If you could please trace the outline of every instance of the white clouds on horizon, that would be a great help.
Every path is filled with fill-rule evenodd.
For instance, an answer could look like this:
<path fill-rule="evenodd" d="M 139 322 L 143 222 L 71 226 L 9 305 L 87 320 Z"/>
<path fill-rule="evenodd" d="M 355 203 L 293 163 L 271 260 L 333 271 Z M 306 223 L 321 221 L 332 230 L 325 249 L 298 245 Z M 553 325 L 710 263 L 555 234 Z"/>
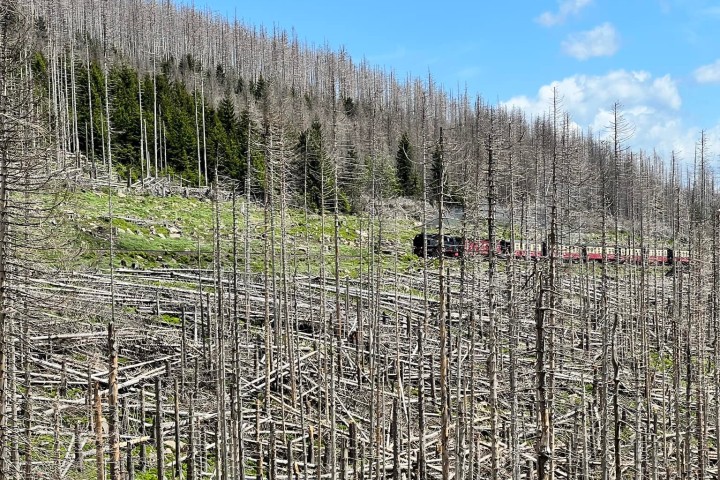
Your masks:
<path fill-rule="evenodd" d="M 571 34 L 562 42 L 562 49 L 565 54 L 580 60 L 586 60 L 593 57 L 606 56 L 611 56 L 615 54 L 619 48 L 619 37 L 614 27 L 610 23 L 606 22 L 591 30 L 577 33 Z"/>
<path fill-rule="evenodd" d="M 698 83 L 720 83 L 720 58 L 713 63 L 701 66 L 694 71 L 694 75 L 695 79 Z"/>
<path fill-rule="evenodd" d="M 616 70 L 600 76 L 575 75 L 541 86 L 535 97 L 517 96 L 502 103 L 509 107 L 518 107 L 527 113 L 536 116 L 548 114 L 553 98 L 553 89 L 556 89 L 561 102 L 561 108 L 571 116 L 571 120 L 583 130 L 591 130 L 594 136 L 606 137 L 609 133 L 612 106 L 616 102 L 621 103 L 623 115 L 629 124 L 633 126 L 634 134 L 628 143 L 634 149 L 641 149 L 667 155 L 673 151 L 687 159 L 691 159 L 701 130 L 684 124 L 681 111 L 682 101 L 675 80 L 669 75 L 656 77 L 645 71 Z M 707 131 L 711 144 L 720 149 L 720 124 L 710 127 Z"/>
<path fill-rule="evenodd" d="M 578 14 L 581 10 L 592 3 L 592 0 L 559 0 L 559 5 L 558 12 L 554 13 L 549 11 L 544 12 L 536 18 L 537 22 L 546 27 L 550 27 L 564 23 L 569 16 Z"/>

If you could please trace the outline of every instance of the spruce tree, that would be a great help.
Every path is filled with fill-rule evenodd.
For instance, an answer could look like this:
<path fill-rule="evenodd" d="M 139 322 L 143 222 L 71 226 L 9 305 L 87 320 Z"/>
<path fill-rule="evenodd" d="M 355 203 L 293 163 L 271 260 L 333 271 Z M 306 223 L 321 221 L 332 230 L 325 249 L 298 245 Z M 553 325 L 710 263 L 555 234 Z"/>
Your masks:
<path fill-rule="evenodd" d="M 299 179 L 306 175 L 306 182 L 303 182 L 303 194 L 306 198 L 309 205 L 318 210 L 334 207 L 326 202 L 328 200 L 332 201 L 331 197 L 325 198 L 321 192 L 332 192 L 335 187 L 332 165 L 328 158 L 324 145 L 324 141 L 320 121 L 314 120 L 309 129 L 301 133 L 296 147 L 296 151 L 300 160 L 298 167 Z M 342 192 L 338 192 L 339 209 L 344 212 L 349 210 L 346 195 Z"/>
<path fill-rule="evenodd" d="M 417 195 L 418 191 L 418 178 L 414 168 L 412 157 L 412 149 L 406 132 L 401 137 L 396 155 L 396 172 L 397 180 L 403 196 L 410 197 Z"/>
<path fill-rule="evenodd" d="M 240 136 L 240 127 L 233 102 L 229 96 L 225 96 L 219 103 L 217 110 L 210 117 L 210 143 L 212 155 L 217 155 L 219 163 L 218 167 L 220 172 L 243 183 L 245 176 L 245 164 L 244 157 L 241 157 Z"/>

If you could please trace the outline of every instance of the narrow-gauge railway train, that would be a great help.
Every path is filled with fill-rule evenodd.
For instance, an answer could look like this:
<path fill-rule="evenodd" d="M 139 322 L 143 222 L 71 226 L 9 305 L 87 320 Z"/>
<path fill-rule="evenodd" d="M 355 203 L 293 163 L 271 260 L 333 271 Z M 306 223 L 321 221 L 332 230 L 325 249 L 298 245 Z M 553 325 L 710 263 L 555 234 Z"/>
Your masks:
<path fill-rule="evenodd" d="M 687 265 L 690 261 L 690 254 L 688 250 L 665 248 L 632 248 L 607 246 L 605 255 L 606 261 L 610 263 L 618 262 L 624 264 L 641 264 L 645 261 L 649 265 L 669 265 L 676 263 Z M 547 242 L 535 243 L 522 240 L 513 242 L 504 239 L 496 242 L 493 248 L 494 253 L 499 257 L 504 258 L 511 256 L 518 259 L 526 259 L 537 260 L 547 258 L 549 254 Z M 491 249 L 490 240 L 474 240 L 452 235 L 443 235 L 442 254 L 447 257 L 478 256 L 489 256 Z M 556 252 L 555 257 L 565 262 L 586 263 L 603 261 L 603 250 L 601 246 L 593 245 L 561 245 L 556 245 Z M 415 235 L 413 242 L 413 251 L 416 256 L 422 257 L 427 243 L 427 256 L 436 257 L 440 255 L 439 234 L 428 234 L 426 243 L 422 233 Z"/>

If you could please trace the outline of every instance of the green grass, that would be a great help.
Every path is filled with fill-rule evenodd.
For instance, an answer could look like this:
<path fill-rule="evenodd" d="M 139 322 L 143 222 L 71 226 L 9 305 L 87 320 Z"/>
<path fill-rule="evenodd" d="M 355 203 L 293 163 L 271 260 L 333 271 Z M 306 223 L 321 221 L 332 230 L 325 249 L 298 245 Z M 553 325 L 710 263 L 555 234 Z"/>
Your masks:
<path fill-rule="evenodd" d="M 181 325 L 182 324 L 182 320 L 178 317 L 166 314 L 162 314 L 161 317 L 161 321 L 170 325 L 177 326 Z"/>
<path fill-rule="evenodd" d="M 213 229 L 215 219 L 212 202 L 180 197 L 123 196 L 113 195 L 114 262 L 116 266 L 141 268 L 168 267 L 207 267 L 212 265 L 215 241 Z M 328 275 L 334 274 L 334 216 L 326 213 L 324 221 L 318 213 L 306 213 L 301 210 L 288 208 L 285 220 L 285 244 L 288 272 L 319 274 L 323 262 Z M 78 259 L 81 264 L 102 268 L 109 264 L 110 224 L 108 214 L 108 195 L 100 191 L 87 191 L 72 194 L 66 206 L 74 212 L 73 223 L 66 228 L 74 229 L 74 242 L 82 252 Z M 361 266 L 366 267 L 370 256 L 369 221 L 367 217 L 340 215 L 338 223 L 338 231 L 340 262 L 340 276 L 354 278 L 361 274 Z M 402 272 L 417 267 L 417 260 L 411 252 L 412 239 L 415 234 L 412 221 L 387 221 L 382 230 L 384 254 L 375 254 L 375 260 L 385 269 L 394 270 L 396 261 L 398 270 Z M 252 272 L 261 272 L 264 267 L 265 230 L 263 206 L 251 204 L 249 210 L 249 234 Z M 227 265 L 232 264 L 233 234 L 232 203 L 220 203 L 220 230 L 221 259 Z M 237 202 L 239 266 L 244 269 L 244 239 L 246 227 L 244 204 Z M 279 214 L 276 210 L 274 224 L 275 264 L 278 275 L 281 267 L 281 228 Z M 380 227 L 375 220 L 373 231 L 376 236 Z M 322 252 L 323 237 L 326 248 Z"/>

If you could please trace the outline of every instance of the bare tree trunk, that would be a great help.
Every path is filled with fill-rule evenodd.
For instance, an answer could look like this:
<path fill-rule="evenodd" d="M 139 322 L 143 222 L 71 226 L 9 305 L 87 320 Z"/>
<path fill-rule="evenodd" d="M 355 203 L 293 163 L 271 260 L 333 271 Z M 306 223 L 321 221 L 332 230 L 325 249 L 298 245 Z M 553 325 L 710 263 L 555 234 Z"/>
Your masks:
<path fill-rule="evenodd" d="M 161 382 L 159 377 L 155 377 L 155 415 L 154 419 L 155 437 L 156 461 L 157 478 L 164 478 L 164 440 L 162 424 L 163 413 L 162 406 L 162 397 Z"/>
<path fill-rule="evenodd" d="M 118 363 L 117 342 L 114 329 L 114 324 L 112 321 L 108 326 L 108 342 L 109 364 L 110 364 L 108 382 L 109 389 L 108 394 L 108 404 L 110 420 L 109 423 L 109 438 L 111 459 L 110 462 L 110 480 L 119 480 L 121 463 L 119 441 L 118 395 Z"/>
<path fill-rule="evenodd" d="M 95 441 L 96 471 L 96 476 L 97 480 L 105 480 L 105 465 L 103 439 L 103 424 L 102 407 L 98 384 L 94 383 L 94 419 Z"/>
<path fill-rule="evenodd" d="M 488 211 L 488 279 L 487 296 L 488 306 L 489 352 L 487 360 L 487 371 L 490 385 L 489 392 L 491 451 L 491 480 L 497 480 L 499 472 L 498 437 L 498 402 L 497 391 L 498 387 L 497 374 L 497 328 L 495 306 L 496 302 L 495 285 L 497 270 L 495 250 L 497 242 L 495 228 L 495 208 L 496 204 L 495 179 L 495 151 L 493 133 L 494 123 L 493 112 L 491 112 L 490 124 L 485 145 L 488 165 L 487 175 L 488 189 L 487 193 Z"/>
<path fill-rule="evenodd" d="M 450 476 L 449 438 L 450 418 L 448 391 L 448 380 L 447 323 L 445 311 L 445 287 L 444 240 L 443 216 L 444 212 L 444 193 L 443 189 L 444 179 L 443 136 L 441 127 L 438 146 L 440 153 L 440 177 L 437 200 L 438 208 L 438 249 L 439 255 L 438 278 L 439 283 L 438 298 L 438 316 L 440 351 L 440 370 L 441 425 L 440 438 L 441 458 L 442 476 L 443 480 L 448 480 Z"/>

